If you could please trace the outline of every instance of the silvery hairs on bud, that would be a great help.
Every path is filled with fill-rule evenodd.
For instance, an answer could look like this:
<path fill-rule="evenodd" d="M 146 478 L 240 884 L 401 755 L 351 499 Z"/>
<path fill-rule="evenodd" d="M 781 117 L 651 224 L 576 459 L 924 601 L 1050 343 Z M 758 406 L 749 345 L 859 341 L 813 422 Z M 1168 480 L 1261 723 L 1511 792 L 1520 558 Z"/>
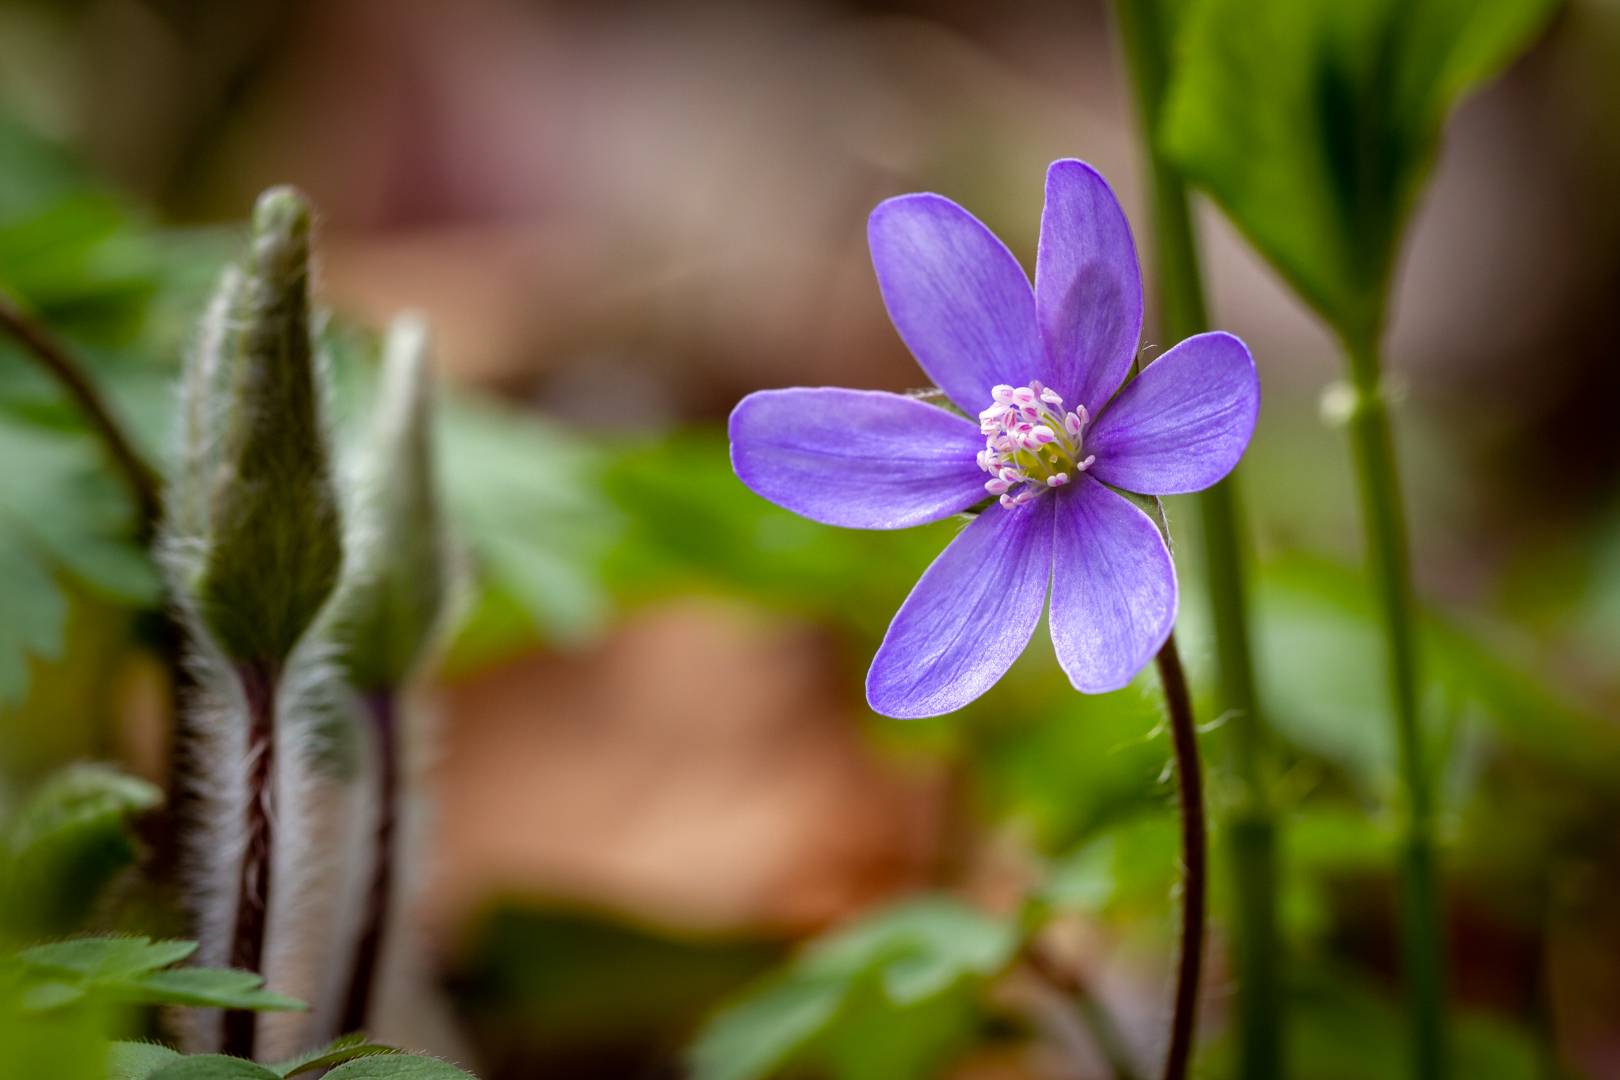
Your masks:
<path fill-rule="evenodd" d="M 178 474 L 171 486 L 164 551 L 172 591 L 191 633 L 195 690 L 186 703 L 180 728 L 187 787 L 189 888 L 201 963 L 264 969 L 272 881 L 289 896 L 300 891 L 295 871 L 304 827 L 302 777 L 307 770 L 307 713 L 318 706 L 324 682 L 322 648 L 306 631 L 331 593 L 342 565 L 342 540 L 338 498 L 331 476 L 322 382 L 310 331 L 309 270 L 310 213 L 302 197 L 289 187 L 267 190 L 255 209 L 251 250 L 244 269 L 225 271 L 188 360 L 182 391 L 184 444 Z M 227 1015 L 223 1045 L 237 1053 L 251 1052 L 256 1027 L 251 1015 Z M 200 1046 L 222 1046 L 217 1023 L 202 1022 L 191 1041 Z"/>
<path fill-rule="evenodd" d="M 419 314 L 405 313 L 392 320 L 385 346 L 382 376 L 370 431 L 361 450 L 356 498 L 349 515 L 349 566 L 331 611 L 332 633 L 350 684 L 363 693 L 405 685 L 438 626 L 446 585 L 446 552 L 436 474 L 433 433 L 434 405 L 428 328 Z"/>
<path fill-rule="evenodd" d="M 374 1026 L 371 1007 L 383 970 L 396 970 L 391 960 L 400 927 L 406 868 L 410 863 L 409 793 L 417 730 L 405 692 L 441 626 L 447 576 L 447 553 L 436 474 L 433 432 L 435 415 L 428 330 L 421 317 L 408 312 L 393 319 L 385 344 L 382 374 L 369 428 L 357 452 L 355 493 L 346 519 L 350 523 L 344 580 L 321 622 L 352 692 L 351 713 L 367 735 L 369 799 L 346 875 L 345 933 L 347 945 L 317 1006 L 324 1035 Z"/>

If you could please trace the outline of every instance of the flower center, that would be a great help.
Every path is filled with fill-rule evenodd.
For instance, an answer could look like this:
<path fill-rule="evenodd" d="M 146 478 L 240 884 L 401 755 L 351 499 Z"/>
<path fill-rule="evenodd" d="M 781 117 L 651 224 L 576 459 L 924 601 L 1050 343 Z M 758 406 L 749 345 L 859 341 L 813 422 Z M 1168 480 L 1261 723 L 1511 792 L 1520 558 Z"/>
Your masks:
<path fill-rule="evenodd" d="M 994 403 L 980 414 L 981 430 L 986 436 L 986 448 L 978 454 L 978 464 L 993 477 L 984 484 L 987 491 L 1000 497 L 1001 506 L 1010 508 L 1028 503 L 1045 490 L 1062 486 L 1093 465 L 1095 455 L 1082 457 L 1082 434 L 1090 419 L 1084 407 L 1064 413 L 1061 396 L 1034 380 L 1027 387 L 995 386 L 992 391 Z"/>

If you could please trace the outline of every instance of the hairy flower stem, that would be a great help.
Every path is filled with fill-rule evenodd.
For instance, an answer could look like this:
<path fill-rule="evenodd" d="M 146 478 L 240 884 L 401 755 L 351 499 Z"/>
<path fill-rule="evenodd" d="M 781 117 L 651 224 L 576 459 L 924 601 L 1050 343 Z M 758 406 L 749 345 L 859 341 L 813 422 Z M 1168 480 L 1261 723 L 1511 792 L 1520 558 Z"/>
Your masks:
<path fill-rule="evenodd" d="M 1228 718 L 1225 730 L 1239 793 L 1227 827 L 1231 848 L 1235 906 L 1234 949 L 1239 1074 L 1247 1080 L 1277 1080 L 1281 1075 L 1282 1010 L 1278 964 L 1280 950 L 1276 919 L 1276 830 L 1267 777 L 1267 737 L 1257 697 L 1252 661 L 1245 560 L 1247 530 L 1235 472 L 1200 494 L 1203 542 L 1218 666 L 1217 711 Z M 1186 181 L 1179 169 L 1160 152 L 1155 138 L 1169 75 L 1171 31 L 1163 5 L 1152 0 L 1116 0 L 1117 18 L 1134 87 L 1152 187 L 1155 265 L 1161 332 L 1167 345 L 1209 329 Z"/>
<path fill-rule="evenodd" d="M 1170 719 L 1180 799 L 1184 872 L 1182 895 L 1182 927 L 1171 1037 L 1164 1070 L 1165 1080 L 1185 1080 L 1192 1051 L 1205 935 L 1207 882 L 1207 841 L 1197 735 L 1191 700 L 1173 633 L 1155 657 Z"/>
<path fill-rule="evenodd" d="M 371 885 L 367 897 L 364 919 L 358 939 L 339 1032 L 345 1034 L 364 1029 L 390 912 L 396 857 L 400 768 L 395 693 L 391 688 L 366 693 L 365 702 L 376 736 L 379 761 L 378 817 Z"/>
<path fill-rule="evenodd" d="M 1446 952 L 1435 839 L 1434 801 L 1419 707 L 1417 616 L 1411 581 L 1407 537 L 1387 407 L 1381 385 L 1381 365 L 1376 333 L 1347 343 L 1357 400 L 1349 424 L 1363 513 L 1369 571 L 1385 635 L 1391 700 L 1395 720 L 1404 803 L 1403 886 L 1402 890 L 1403 950 L 1412 1032 L 1415 1076 L 1420 1080 L 1441 1080 L 1445 1070 L 1445 1038 Z"/>
<path fill-rule="evenodd" d="M 27 349 L 70 395 L 102 442 L 115 467 L 124 477 L 135 500 L 138 513 L 138 538 L 144 546 L 151 540 L 161 515 L 160 481 L 157 474 L 136 449 L 69 348 L 41 323 L 27 315 L 7 294 L 0 290 L 0 326 Z"/>
<path fill-rule="evenodd" d="M 237 667 L 248 709 L 246 768 L 245 845 L 239 874 L 236 912 L 232 931 L 229 966 L 261 975 L 271 880 L 274 823 L 275 739 L 275 694 L 279 673 L 273 664 L 244 664 Z M 256 1013 L 248 1010 L 230 1010 L 224 1017 L 223 1052 L 251 1060 L 254 1056 L 256 1037 Z"/>

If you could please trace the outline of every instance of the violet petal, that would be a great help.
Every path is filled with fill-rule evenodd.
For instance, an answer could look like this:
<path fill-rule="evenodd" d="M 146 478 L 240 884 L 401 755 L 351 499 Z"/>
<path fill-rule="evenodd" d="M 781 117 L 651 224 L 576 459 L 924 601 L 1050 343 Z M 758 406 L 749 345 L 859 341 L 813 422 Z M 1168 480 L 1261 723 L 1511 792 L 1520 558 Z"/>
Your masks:
<path fill-rule="evenodd" d="M 893 324 L 927 375 L 971 417 L 992 404 L 991 389 L 998 384 L 1022 385 L 1042 376 L 1045 366 L 1031 285 L 1017 261 L 1000 240 L 962 207 L 938 195 L 923 193 L 890 198 L 871 213 L 868 230 L 873 266 Z"/>
<path fill-rule="evenodd" d="M 1173 562 L 1155 523 L 1121 495 L 1088 477 L 1057 491 L 1050 626 L 1058 661 L 1077 690 L 1091 694 L 1122 688 L 1152 659 L 1172 631 L 1177 613 L 1178 591 Z"/>
<path fill-rule="evenodd" d="M 1054 499 L 1043 497 L 1015 510 L 993 506 L 982 513 L 948 546 L 922 576 L 891 623 L 867 677 L 867 698 L 873 710 L 898 719 L 936 716 L 961 708 L 992 687 L 1023 651 L 1038 624 L 1045 603 L 1052 565 Z"/>
<path fill-rule="evenodd" d="M 1090 475 L 1111 485 L 1144 494 L 1165 495 L 1200 491 L 1231 472 L 1247 448 L 1258 415 L 1260 396 L 1258 377 L 1252 355 L 1241 340 L 1222 331 L 1188 337 L 1148 366 L 1109 404 L 1085 435 L 1085 453 L 1097 455 Z"/>
<path fill-rule="evenodd" d="M 985 474 L 975 462 L 984 440 L 976 424 L 943 409 L 892 393 L 834 388 L 794 388 L 756 392 L 745 397 L 732 412 L 729 424 L 732 463 L 737 476 L 755 493 L 798 514 L 830 525 L 877 529 L 903 528 L 942 519 L 986 497 Z"/>
<path fill-rule="evenodd" d="M 1143 315 L 1143 290 L 1136 252 L 1127 219 L 1109 185 L 1091 166 L 1076 160 L 1059 160 L 1049 166 L 1035 278 L 1035 293 L 1039 322 L 1050 359 L 1048 382 L 1061 394 L 1069 410 L 1083 404 L 1094 416 L 1124 382 L 1139 343 Z"/>

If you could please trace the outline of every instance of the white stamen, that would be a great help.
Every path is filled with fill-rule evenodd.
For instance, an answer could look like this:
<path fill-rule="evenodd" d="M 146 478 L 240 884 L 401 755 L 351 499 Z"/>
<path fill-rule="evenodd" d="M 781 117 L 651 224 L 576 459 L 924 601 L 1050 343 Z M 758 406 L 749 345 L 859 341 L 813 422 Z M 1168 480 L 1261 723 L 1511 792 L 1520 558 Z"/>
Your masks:
<path fill-rule="evenodd" d="M 992 391 L 994 403 L 978 415 L 987 443 L 976 459 L 980 468 L 992 476 L 984 486 L 1006 509 L 1026 505 L 1042 493 L 1071 483 L 1074 477 L 1090 468 L 1096 456 L 1081 457 L 1083 432 L 1091 417 L 1083 406 L 1064 413 L 1062 397 L 1036 380 L 1025 387 L 998 385 Z"/>

